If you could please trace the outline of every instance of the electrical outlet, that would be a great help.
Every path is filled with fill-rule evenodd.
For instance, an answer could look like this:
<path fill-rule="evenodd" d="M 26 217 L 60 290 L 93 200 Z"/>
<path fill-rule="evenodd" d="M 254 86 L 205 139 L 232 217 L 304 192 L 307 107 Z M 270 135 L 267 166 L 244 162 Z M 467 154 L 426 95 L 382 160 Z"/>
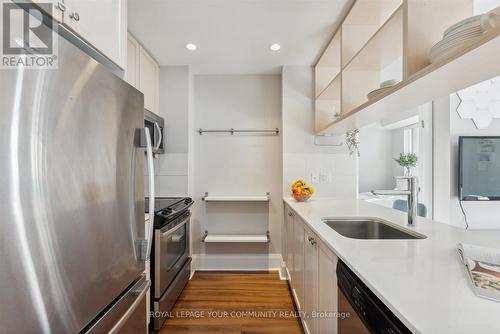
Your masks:
<path fill-rule="evenodd" d="M 331 183 L 331 174 L 327 173 L 321 173 L 319 177 L 319 183 L 323 184 L 327 184 Z"/>
<path fill-rule="evenodd" d="M 319 184 L 320 182 L 320 181 L 319 177 L 317 173 L 311 173 L 311 183 L 314 184 Z"/>

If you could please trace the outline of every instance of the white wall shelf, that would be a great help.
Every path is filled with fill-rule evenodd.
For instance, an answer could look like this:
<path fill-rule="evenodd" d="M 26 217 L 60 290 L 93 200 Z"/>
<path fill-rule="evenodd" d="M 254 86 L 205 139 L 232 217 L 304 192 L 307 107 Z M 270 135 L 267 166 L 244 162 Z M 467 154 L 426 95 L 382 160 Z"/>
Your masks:
<path fill-rule="evenodd" d="M 209 195 L 207 191 L 202 199 L 203 201 L 210 202 L 269 202 L 270 198 L 270 193 L 266 193 L 266 195 Z"/>
<path fill-rule="evenodd" d="M 270 243 L 270 235 L 268 230 L 266 234 L 257 235 L 253 235 L 223 234 L 210 234 L 206 230 L 201 242 L 210 243 Z"/>

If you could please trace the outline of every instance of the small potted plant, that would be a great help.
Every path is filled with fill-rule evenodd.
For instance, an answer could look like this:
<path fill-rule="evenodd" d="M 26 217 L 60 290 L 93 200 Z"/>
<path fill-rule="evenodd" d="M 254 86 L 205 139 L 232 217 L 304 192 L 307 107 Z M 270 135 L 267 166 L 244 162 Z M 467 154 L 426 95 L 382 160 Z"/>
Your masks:
<path fill-rule="evenodd" d="M 416 154 L 412 153 L 405 154 L 401 153 L 400 154 L 399 158 L 395 159 L 394 159 L 400 166 L 404 168 L 405 177 L 406 176 L 411 176 L 412 174 L 412 168 L 414 168 L 417 166 L 418 158 Z"/>
<path fill-rule="evenodd" d="M 350 154 L 351 155 L 355 154 L 359 157 L 360 157 L 359 144 L 360 144 L 359 137 L 359 129 L 355 129 L 347 131 L 345 136 L 346 138 L 346 145 Z"/>

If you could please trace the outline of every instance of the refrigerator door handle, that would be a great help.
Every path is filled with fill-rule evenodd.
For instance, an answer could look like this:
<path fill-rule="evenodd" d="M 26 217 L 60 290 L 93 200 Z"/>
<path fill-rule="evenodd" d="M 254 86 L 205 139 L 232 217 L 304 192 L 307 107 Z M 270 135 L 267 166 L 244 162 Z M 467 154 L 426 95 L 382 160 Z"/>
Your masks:
<path fill-rule="evenodd" d="M 131 161 L 130 184 L 131 189 L 130 192 L 130 219 L 132 232 L 135 245 L 136 258 L 140 260 L 149 260 L 151 251 L 154 225 L 155 198 L 154 179 L 154 175 L 153 154 L 149 129 L 145 128 L 136 129 L 136 136 L 133 148 Z M 136 217 L 135 200 L 135 192 L 136 158 L 137 147 L 144 147 L 140 138 L 145 138 L 146 144 L 146 156 L 148 171 L 149 193 L 149 221 L 148 228 L 143 239 L 139 239 L 137 236 Z"/>
<path fill-rule="evenodd" d="M 148 260 L 150 259 L 151 250 L 153 238 L 154 223 L 155 207 L 155 197 L 154 176 L 153 153 L 150 134 L 148 127 L 144 128 L 146 141 L 146 150 L 148 171 L 149 187 L 149 222 L 147 238 L 146 254 L 145 259 Z"/>
<path fill-rule="evenodd" d="M 154 122 L 155 130 L 155 144 L 154 151 L 158 151 L 159 147 L 160 148 L 162 140 L 162 134 L 161 129 L 158 123 L 156 122 Z M 156 131 L 159 135 L 159 137 L 157 141 L 156 140 Z"/>
<path fill-rule="evenodd" d="M 130 293 L 136 297 L 135 299 L 127 310 L 113 327 L 109 330 L 108 334 L 114 334 L 118 333 L 127 321 L 137 308 L 141 302 L 149 288 L 152 281 L 146 280 L 138 287 L 133 289 Z"/>

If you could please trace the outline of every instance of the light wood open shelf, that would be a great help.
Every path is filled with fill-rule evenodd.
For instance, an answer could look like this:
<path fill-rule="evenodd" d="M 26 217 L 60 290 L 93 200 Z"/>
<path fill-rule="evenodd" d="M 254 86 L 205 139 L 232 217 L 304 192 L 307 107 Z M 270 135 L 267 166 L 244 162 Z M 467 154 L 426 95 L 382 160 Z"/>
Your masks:
<path fill-rule="evenodd" d="M 496 76 L 500 75 L 500 63 L 497 58 L 500 53 L 500 28 L 486 34 L 478 41 L 440 61 L 429 65 L 394 87 L 389 91 L 365 103 L 351 111 L 343 114 L 336 120 L 317 131 L 321 133 L 343 134 L 348 130 L 361 127 L 384 119 L 393 114 L 403 112 L 427 102 Z"/>
<path fill-rule="evenodd" d="M 342 24 L 342 67 L 345 67 L 366 43 L 375 33 L 402 4 L 402 0 L 357 0 L 344 20 Z"/>
<path fill-rule="evenodd" d="M 341 70 L 340 56 L 341 54 L 341 30 L 339 29 L 330 42 L 322 55 L 316 65 L 315 70 L 315 94 L 317 98 L 330 86 Z"/>
<path fill-rule="evenodd" d="M 339 73 L 332 81 L 329 85 L 319 96 L 315 101 L 315 124 L 316 130 L 320 129 L 329 124 L 339 117 L 342 113 L 341 106 L 341 74 Z"/>
<path fill-rule="evenodd" d="M 380 88 L 380 83 L 386 80 L 395 80 L 399 82 L 403 79 L 403 9 L 401 5 L 380 28 L 367 42 L 347 65 L 342 72 L 342 85 L 343 89 L 342 102 L 342 109 L 345 114 L 366 102 L 368 100 L 367 95 L 370 91 Z"/>
<path fill-rule="evenodd" d="M 316 77 L 316 134 L 342 134 L 349 130 L 381 120 L 388 114 L 395 112 L 403 112 L 408 109 L 497 75 L 498 62 L 492 63 L 481 60 L 492 56 L 485 52 L 500 53 L 500 49 L 494 49 L 495 41 L 498 32 L 484 35 L 479 42 L 436 63 L 430 64 L 428 57 L 431 47 L 442 38 L 445 29 L 461 20 L 473 15 L 473 0 L 357 0 L 344 19 L 325 52 L 316 65 L 316 72 L 322 70 L 326 58 L 329 64 L 342 64 L 339 73 L 333 70 L 328 74 L 332 77 L 329 82 L 322 76 Z M 397 80 L 399 84 L 368 102 L 367 93 L 376 89 L 386 80 Z M 340 40 L 340 55 L 331 51 L 338 48 L 337 44 L 333 47 L 332 42 Z M 339 109 L 338 117 L 331 111 Z M 336 62 L 332 57 L 336 54 L 338 58 Z"/>

